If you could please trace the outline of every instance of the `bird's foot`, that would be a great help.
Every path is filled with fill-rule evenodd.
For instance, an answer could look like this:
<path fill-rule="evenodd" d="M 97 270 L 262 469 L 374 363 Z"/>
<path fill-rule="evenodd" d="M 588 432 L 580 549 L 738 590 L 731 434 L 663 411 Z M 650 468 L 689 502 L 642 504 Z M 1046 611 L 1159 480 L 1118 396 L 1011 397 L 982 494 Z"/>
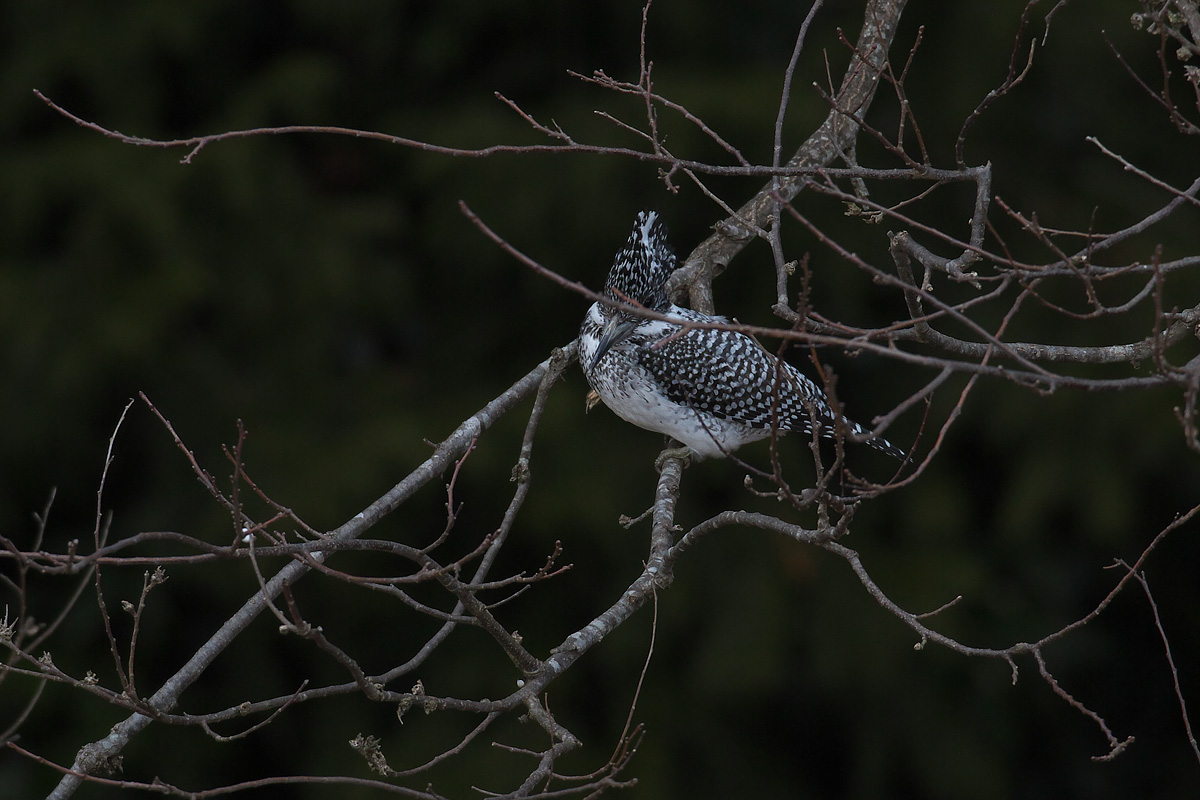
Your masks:
<path fill-rule="evenodd" d="M 666 461 L 673 458 L 680 459 L 685 467 L 691 464 L 692 451 L 685 446 L 664 449 L 655 460 L 655 468 L 657 472 L 661 474 Z"/>

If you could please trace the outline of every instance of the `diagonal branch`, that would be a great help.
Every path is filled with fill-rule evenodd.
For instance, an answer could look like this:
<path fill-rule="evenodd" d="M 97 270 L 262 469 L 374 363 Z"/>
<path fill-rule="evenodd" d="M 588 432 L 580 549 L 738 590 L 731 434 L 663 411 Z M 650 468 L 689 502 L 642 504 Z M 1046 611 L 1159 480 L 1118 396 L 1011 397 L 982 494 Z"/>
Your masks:
<path fill-rule="evenodd" d="M 548 358 L 464 422 L 438 446 L 436 452 L 388 492 L 339 528 L 329 533 L 327 538 L 334 543 L 348 541 L 360 536 L 415 493 L 419 489 L 451 467 L 477 437 L 505 413 L 536 391 L 550 362 Z M 282 591 L 285 586 L 295 583 L 312 568 L 305 561 L 293 560 L 286 565 L 267 582 L 262 591 L 249 598 L 147 702 L 156 710 L 168 711 L 177 704 L 182 694 Z M 71 772 L 67 773 L 49 796 L 50 800 L 63 800 L 72 796 L 88 775 L 103 769 L 117 757 L 134 736 L 147 727 L 152 719 L 144 714 L 135 713 L 113 726 L 107 736 L 81 748 L 77 754 Z M 319 563 L 326 559 L 326 551 L 314 551 L 307 557 Z"/>
<path fill-rule="evenodd" d="M 807 180 L 804 170 L 828 166 L 852 149 L 859 132 L 855 117 L 864 114 L 873 100 L 906 0 L 871 0 L 866 5 L 863 27 L 836 99 L 837 105 L 784 166 L 797 173 L 775 177 L 730 217 L 716 226 L 716 232 L 695 248 L 672 278 L 670 286 L 675 293 L 687 286 L 692 307 L 706 313 L 713 313 L 711 282 L 749 242 L 769 227 L 770 218 L 780 203 L 788 203 L 801 191 Z"/>

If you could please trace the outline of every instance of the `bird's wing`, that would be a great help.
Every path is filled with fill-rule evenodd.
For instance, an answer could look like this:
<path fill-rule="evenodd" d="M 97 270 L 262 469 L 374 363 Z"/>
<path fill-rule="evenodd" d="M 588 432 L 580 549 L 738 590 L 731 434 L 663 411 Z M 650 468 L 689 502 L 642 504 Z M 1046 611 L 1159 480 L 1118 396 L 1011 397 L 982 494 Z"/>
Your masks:
<path fill-rule="evenodd" d="M 793 366 L 779 359 L 744 334 L 718 329 L 681 329 L 678 333 L 645 345 L 638 350 L 638 361 L 660 384 L 667 397 L 677 403 L 728 420 L 735 420 L 757 428 L 767 428 L 775 424 L 781 429 L 811 434 L 814 418 L 826 438 L 835 438 L 838 419 L 820 388 Z M 882 437 L 874 436 L 865 441 L 870 446 L 901 460 L 905 452 Z M 868 436 L 871 432 L 851 419 L 840 417 L 852 434 Z M 707 322 L 726 320 L 703 317 L 695 312 L 688 312 L 689 318 Z"/>
<path fill-rule="evenodd" d="M 782 362 L 745 334 L 715 329 L 690 329 L 646 345 L 639 350 L 638 361 L 661 385 L 666 395 L 675 402 L 724 419 L 742 422 L 758 428 L 766 428 L 774 424 L 785 430 L 810 431 L 813 413 L 827 435 L 831 435 L 835 418 L 822 392 L 814 383 L 789 364 Z"/>

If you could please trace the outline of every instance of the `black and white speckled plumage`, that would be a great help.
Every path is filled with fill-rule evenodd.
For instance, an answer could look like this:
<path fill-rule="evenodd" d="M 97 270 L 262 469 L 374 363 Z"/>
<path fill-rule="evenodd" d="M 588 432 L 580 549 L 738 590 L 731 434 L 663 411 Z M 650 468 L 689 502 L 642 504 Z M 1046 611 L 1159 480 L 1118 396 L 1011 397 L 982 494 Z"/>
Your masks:
<path fill-rule="evenodd" d="M 665 227 L 654 212 L 639 213 L 632 233 L 615 258 L 605 288 L 605 296 L 614 301 L 638 305 L 673 318 L 677 322 L 649 319 L 598 302 L 589 309 L 580 331 L 580 361 L 590 385 L 609 408 L 629 423 L 674 437 L 700 457 L 726 455 L 746 443 L 769 437 L 773 423 L 781 430 L 811 433 L 814 418 L 826 438 L 835 436 L 836 417 L 819 387 L 787 362 L 781 361 L 745 334 L 712 328 L 682 330 L 687 322 L 716 323 L 729 321 L 670 304 L 665 285 L 675 265 L 675 256 L 668 245 Z M 900 458 L 904 452 L 877 436 L 867 441 L 870 446 Z M 870 434 L 861 425 L 845 419 L 845 425 L 853 434 Z"/>

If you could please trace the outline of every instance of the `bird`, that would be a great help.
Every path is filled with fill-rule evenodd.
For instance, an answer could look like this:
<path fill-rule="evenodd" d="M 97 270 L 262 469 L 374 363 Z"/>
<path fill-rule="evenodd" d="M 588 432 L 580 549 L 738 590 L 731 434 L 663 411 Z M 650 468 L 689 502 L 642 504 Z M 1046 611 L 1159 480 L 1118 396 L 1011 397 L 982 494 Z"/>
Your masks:
<path fill-rule="evenodd" d="M 587 311 L 579 335 L 579 360 L 589 385 L 600 400 L 620 418 L 643 429 L 663 433 L 686 446 L 679 454 L 698 459 L 727 456 L 745 444 L 770 437 L 773 430 L 812 433 L 815 424 L 824 437 L 834 439 L 839 424 L 873 448 L 903 460 L 903 450 L 834 411 L 822 389 L 795 367 L 771 353 L 746 334 L 719 326 L 731 324 L 728 318 L 706 314 L 672 303 L 666 285 L 677 258 L 668 242 L 666 225 L 655 211 L 639 212 L 632 231 L 614 259 L 602 293 L 608 302 L 596 301 Z M 654 313 L 654 318 L 639 312 L 639 308 Z"/>

